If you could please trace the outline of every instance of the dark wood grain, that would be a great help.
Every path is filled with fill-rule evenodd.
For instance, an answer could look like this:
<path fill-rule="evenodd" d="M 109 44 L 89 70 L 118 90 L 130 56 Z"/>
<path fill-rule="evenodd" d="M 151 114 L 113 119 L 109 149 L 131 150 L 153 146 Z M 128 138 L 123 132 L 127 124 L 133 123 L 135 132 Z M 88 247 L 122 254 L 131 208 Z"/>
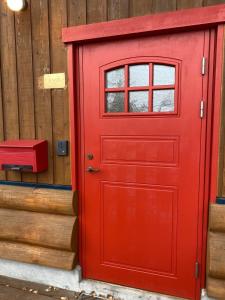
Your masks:
<path fill-rule="evenodd" d="M 8 288 L 12 288 L 16 290 L 23 290 L 24 292 L 31 293 L 28 291 L 38 291 L 39 296 L 40 295 L 44 295 L 49 297 L 53 297 L 50 299 L 60 299 L 60 297 L 67 297 L 67 300 L 71 300 L 78 299 L 80 293 L 78 293 L 71 291 L 53 287 L 50 287 L 47 285 L 40 284 L 27 281 L 23 280 L 20 280 L 3 276 L 0 276 L 0 286 L 7 286 Z M 34 294 L 32 299 L 36 299 Z"/>
<path fill-rule="evenodd" d="M 1 62 L 2 84 L 2 88 L 4 103 L 3 101 L 4 121 L 4 134 L 6 139 L 17 139 L 20 137 L 19 128 L 19 107 L 18 98 L 17 73 L 16 48 L 15 25 L 15 21 L 14 14 L 8 9 L 5 1 L 1 1 L 1 17 L 0 21 L 1 25 L 0 27 L 1 43 L 0 47 L 1 51 Z M 21 180 L 20 174 L 13 172 L 8 172 L 7 177 L 8 180 L 15 180 L 13 181 Z"/>
<path fill-rule="evenodd" d="M 212 5 L 221 4 L 225 3 L 225 0 L 204 0 L 204 4 L 205 6 Z"/>
<path fill-rule="evenodd" d="M 87 18 L 87 5 L 86 0 L 71 0 L 69 1 L 68 2 L 68 26 L 73 26 L 77 25 L 86 24 Z"/>
<path fill-rule="evenodd" d="M 35 122 L 34 101 L 30 100 L 34 98 L 33 81 L 33 68 L 32 51 L 31 30 L 30 7 L 30 1 L 28 1 L 28 7 L 26 11 L 22 14 L 16 14 L 15 17 L 16 43 L 17 65 L 18 87 L 19 113 L 19 117 L 20 139 L 35 139 Z M 22 175 L 22 180 L 25 181 L 36 182 L 36 175 L 31 173 L 27 173 Z"/>
<path fill-rule="evenodd" d="M 69 125 L 68 120 L 69 116 L 68 97 L 68 89 L 52 89 L 52 112 L 53 134 L 53 151 L 54 173 L 54 184 L 62 184 L 66 185 L 70 184 L 70 161 L 69 156 L 57 156 L 56 151 L 56 142 L 59 140 L 69 140 Z M 50 43 L 51 47 L 50 51 L 51 59 L 51 73 L 59 73 L 63 72 L 68 73 L 66 68 L 67 64 L 66 47 L 62 42 L 61 33 L 61 29 L 67 26 L 67 2 L 63 0 L 49 0 L 50 18 Z"/>
<path fill-rule="evenodd" d="M 38 1 L 32 1 L 31 4 L 32 45 L 33 49 L 33 69 L 34 93 L 35 118 L 36 126 L 36 138 L 41 139 L 46 139 L 48 142 L 49 160 L 49 164 L 48 171 L 38 175 L 38 182 L 42 182 L 54 183 L 53 166 L 53 146 L 52 142 L 53 138 L 52 129 L 53 124 L 52 119 L 52 115 L 51 94 L 49 90 L 44 90 L 39 87 L 39 78 L 46 73 L 50 73 L 50 53 L 49 30 L 48 7 L 48 0 L 40 0 Z"/>
<path fill-rule="evenodd" d="M 108 20 L 107 19 L 107 0 L 87 0 L 87 23 L 94 23 L 104 21 Z"/>
<path fill-rule="evenodd" d="M 134 16 L 139 16 L 149 14 L 152 12 L 153 0 L 142 0 L 138 1 L 134 0 L 131 0 L 129 1 L 130 5 L 130 9 L 129 14 L 131 17 Z"/>
<path fill-rule="evenodd" d="M 182 9 L 197 7 L 199 7 L 203 6 L 203 1 L 205 0 L 177 0 L 177 10 Z"/>
<path fill-rule="evenodd" d="M 0 70 L 0 141 L 3 141 L 4 139 L 4 123 L 3 106 L 3 97 L 2 86 L 1 84 L 2 80 L 1 67 Z M 6 173 L 3 171 L 1 171 L 0 174 L 0 180 L 6 180 Z M 0 65 L 1 63 L 1 58 L 0 60 Z M 1 27 L 1 22 L 0 25 Z M 0 38 L 1 40 L 1 35 Z M 1 41 L 0 44 L 1 46 Z M 0 31 L 1 33 L 1 29 Z"/>
<path fill-rule="evenodd" d="M 28 293 L 22 290 L 14 289 L 16 288 L 11 288 L 4 286 L 3 285 L 0 289 L 0 299 L 3 300 L 13 299 L 14 300 L 51 300 L 52 298 L 47 296 L 39 295 L 35 295 L 31 293 Z"/>
<path fill-rule="evenodd" d="M 155 13 L 160 12 L 171 11 L 176 10 L 176 0 L 152 0 L 152 12 Z"/>
<path fill-rule="evenodd" d="M 129 17 L 129 0 L 108 0 L 107 5 L 108 20 L 111 20 L 125 18 Z"/>

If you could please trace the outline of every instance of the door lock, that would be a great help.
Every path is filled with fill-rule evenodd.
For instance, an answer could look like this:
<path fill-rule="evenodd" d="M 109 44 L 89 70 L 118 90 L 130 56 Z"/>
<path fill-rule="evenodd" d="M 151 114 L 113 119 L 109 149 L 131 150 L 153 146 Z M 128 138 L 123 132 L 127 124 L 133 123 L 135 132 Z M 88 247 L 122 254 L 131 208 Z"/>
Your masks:
<path fill-rule="evenodd" d="M 93 160 L 94 156 L 92 153 L 88 153 L 86 156 L 88 160 Z"/>

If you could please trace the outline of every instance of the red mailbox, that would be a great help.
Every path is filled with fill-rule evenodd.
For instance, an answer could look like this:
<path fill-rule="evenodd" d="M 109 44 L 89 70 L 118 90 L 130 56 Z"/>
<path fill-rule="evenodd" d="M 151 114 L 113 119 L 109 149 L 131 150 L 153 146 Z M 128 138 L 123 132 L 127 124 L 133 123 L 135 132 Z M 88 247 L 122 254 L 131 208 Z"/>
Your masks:
<path fill-rule="evenodd" d="M 25 172 L 31 172 L 36 173 L 44 171 L 48 168 L 48 146 L 47 141 L 43 140 L 11 140 L 5 141 L 0 143 L 0 170 L 11 170 Z"/>

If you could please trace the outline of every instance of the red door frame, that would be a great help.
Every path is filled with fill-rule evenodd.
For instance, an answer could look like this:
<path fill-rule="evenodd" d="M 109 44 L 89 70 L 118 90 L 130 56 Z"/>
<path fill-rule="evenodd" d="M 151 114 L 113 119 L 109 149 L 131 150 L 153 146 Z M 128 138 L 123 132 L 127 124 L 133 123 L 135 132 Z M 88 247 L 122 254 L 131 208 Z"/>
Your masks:
<path fill-rule="evenodd" d="M 223 64 L 223 48 L 224 34 L 225 14 L 225 4 L 208 7 L 189 9 L 179 11 L 132 18 L 79 26 L 64 28 L 62 34 L 64 43 L 68 43 L 68 64 L 69 96 L 70 110 L 71 166 L 72 186 L 74 191 L 78 190 L 78 186 L 81 176 L 81 170 L 78 170 L 80 154 L 78 144 L 80 144 L 81 136 L 79 105 L 79 65 L 78 50 L 81 44 L 92 41 L 123 38 L 133 36 L 159 34 L 171 32 L 180 32 L 188 30 L 210 29 L 210 49 L 208 67 L 209 74 L 208 85 L 204 87 L 204 78 L 203 81 L 204 96 L 208 98 L 207 122 L 201 143 L 205 150 L 205 154 L 200 163 L 201 173 L 201 193 L 204 200 L 203 206 L 198 208 L 200 212 L 199 219 L 198 237 L 199 235 L 197 256 L 201 265 L 201 277 L 198 281 L 196 294 L 199 299 L 200 288 L 205 288 L 206 252 L 207 230 L 209 203 L 215 202 L 217 194 L 218 166 L 219 148 L 219 137 L 221 102 L 221 91 Z M 79 216 L 81 216 L 81 206 L 79 209 Z M 82 225 L 82 221 L 79 217 L 79 224 Z M 80 253 L 82 247 L 80 242 Z"/>

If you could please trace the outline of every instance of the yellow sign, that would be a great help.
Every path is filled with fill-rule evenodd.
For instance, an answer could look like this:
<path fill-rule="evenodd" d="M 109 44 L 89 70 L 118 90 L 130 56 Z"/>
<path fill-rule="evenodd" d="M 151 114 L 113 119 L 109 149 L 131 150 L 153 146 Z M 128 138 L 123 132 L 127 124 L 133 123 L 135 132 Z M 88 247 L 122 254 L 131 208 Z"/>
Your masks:
<path fill-rule="evenodd" d="M 44 74 L 43 79 L 43 88 L 46 89 L 61 89 L 65 88 L 65 73 L 55 73 L 51 74 Z"/>

